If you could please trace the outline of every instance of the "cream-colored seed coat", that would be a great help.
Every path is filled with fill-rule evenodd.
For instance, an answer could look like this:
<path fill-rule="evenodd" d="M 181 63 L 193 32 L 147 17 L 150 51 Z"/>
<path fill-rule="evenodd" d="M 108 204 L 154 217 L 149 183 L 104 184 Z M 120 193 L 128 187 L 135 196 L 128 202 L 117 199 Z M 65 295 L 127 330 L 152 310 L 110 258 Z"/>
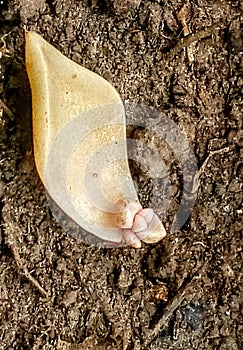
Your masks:
<path fill-rule="evenodd" d="M 126 144 L 126 127 L 124 107 L 117 91 L 103 78 L 71 61 L 34 32 L 26 32 L 26 65 L 32 93 L 33 132 L 34 154 L 37 171 L 49 194 L 65 213 L 86 230 L 105 240 L 119 243 L 123 239 L 121 227 L 132 227 L 135 214 L 141 209 L 132 180 L 128 164 Z M 80 118 L 84 133 L 82 138 L 75 147 L 66 162 L 66 168 L 62 170 L 62 159 L 54 160 L 61 171 L 65 172 L 65 186 L 64 193 L 67 199 L 64 204 L 60 199 L 60 189 L 55 189 L 46 178 L 46 169 L 53 146 L 61 133 L 76 118 Z M 102 163 L 96 172 L 91 173 L 87 172 L 89 159 L 99 149 L 103 150 Z M 112 151 L 118 158 L 112 160 L 104 147 L 115 140 L 117 144 Z M 96 197 L 95 189 L 92 194 L 92 184 L 99 182 L 101 198 Z M 122 208 L 120 199 L 125 197 L 130 199 L 127 207 Z M 162 224 L 158 221 L 152 231 L 161 231 Z M 101 115 L 97 119 L 95 114 L 100 107 Z M 59 175 L 57 166 L 56 181 L 58 185 Z M 142 239 L 149 242 L 148 233 Z M 126 187 L 124 192 L 124 182 L 131 184 Z M 110 120 L 115 112 L 115 122 Z M 164 231 L 161 237 L 156 237 L 157 241 L 164 236 Z M 106 113 L 105 106 L 111 106 Z"/>

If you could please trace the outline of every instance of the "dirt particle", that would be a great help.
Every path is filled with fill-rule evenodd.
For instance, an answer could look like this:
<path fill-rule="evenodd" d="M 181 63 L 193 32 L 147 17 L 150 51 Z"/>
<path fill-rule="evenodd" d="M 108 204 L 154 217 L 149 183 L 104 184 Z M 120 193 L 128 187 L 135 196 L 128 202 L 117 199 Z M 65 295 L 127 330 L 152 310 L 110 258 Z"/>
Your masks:
<path fill-rule="evenodd" d="M 130 12 L 138 8 L 141 2 L 141 0 L 121 0 L 123 1 L 117 0 L 106 0 L 107 7 L 115 14 L 124 16 L 128 14 Z"/>

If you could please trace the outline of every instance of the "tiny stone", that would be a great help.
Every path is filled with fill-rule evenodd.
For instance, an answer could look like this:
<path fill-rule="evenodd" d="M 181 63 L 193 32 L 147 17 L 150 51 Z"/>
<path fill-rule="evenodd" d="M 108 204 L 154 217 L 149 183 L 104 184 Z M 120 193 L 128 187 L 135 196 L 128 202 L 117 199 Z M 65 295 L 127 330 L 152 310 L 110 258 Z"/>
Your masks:
<path fill-rule="evenodd" d="M 106 0 L 107 5 L 110 10 L 114 13 L 118 15 L 125 15 L 139 7 L 141 0 Z"/>

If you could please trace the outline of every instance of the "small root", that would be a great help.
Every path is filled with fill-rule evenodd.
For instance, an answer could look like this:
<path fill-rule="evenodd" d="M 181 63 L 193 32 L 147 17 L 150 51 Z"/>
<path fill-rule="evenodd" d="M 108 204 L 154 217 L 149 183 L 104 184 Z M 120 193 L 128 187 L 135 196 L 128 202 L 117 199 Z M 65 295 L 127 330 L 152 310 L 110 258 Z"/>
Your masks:
<path fill-rule="evenodd" d="M 182 7 L 178 13 L 177 14 L 177 18 L 179 22 L 180 20 L 182 27 L 182 29 L 184 37 L 188 36 L 190 33 L 189 29 L 187 25 L 186 17 L 188 16 L 188 8 L 189 2 L 187 1 Z M 192 64 L 194 60 L 193 49 L 193 43 L 186 48 L 187 57 L 190 65 L 191 64 Z"/>
<path fill-rule="evenodd" d="M 208 164 L 210 159 L 217 154 L 223 154 L 228 152 L 232 149 L 230 148 L 232 147 L 228 146 L 221 149 L 213 151 L 211 151 L 206 159 L 203 163 L 201 167 L 197 173 L 194 179 L 194 182 L 192 192 L 193 193 L 197 192 L 197 191 L 199 187 L 199 180 L 202 174 L 205 173 L 205 168 L 206 168 Z"/>

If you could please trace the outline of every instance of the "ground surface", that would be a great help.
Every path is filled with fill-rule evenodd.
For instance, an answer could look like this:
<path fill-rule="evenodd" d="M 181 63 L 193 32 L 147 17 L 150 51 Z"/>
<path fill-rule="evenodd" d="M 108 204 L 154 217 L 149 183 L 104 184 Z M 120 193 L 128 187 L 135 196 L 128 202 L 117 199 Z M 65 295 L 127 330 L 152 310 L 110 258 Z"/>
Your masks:
<path fill-rule="evenodd" d="M 241 187 L 243 174 L 242 157 L 242 102 L 240 93 L 242 89 L 242 30 L 241 26 L 242 2 L 225 0 L 189 1 L 181 18 L 177 13 L 187 1 L 109 0 L 105 1 L 47 0 L 5 0 L 0 2 L 1 40 L 1 91 L 0 142 L 1 159 L 0 206 L 1 211 L 0 244 L 0 349 L 114 349 L 118 350 L 167 349 L 227 349 L 234 350 L 243 348 L 242 327 L 240 320 L 242 293 L 240 286 L 242 253 L 240 243 L 242 226 Z M 197 201 L 190 218 L 181 230 L 168 235 L 160 244 L 144 245 L 139 251 L 131 248 L 109 249 L 90 247 L 70 237 L 56 222 L 48 208 L 44 190 L 34 167 L 31 137 L 31 95 L 24 64 L 24 27 L 36 31 L 68 57 L 103 76 L 114 85 L 124 100 L 146 104 L 169 114 L 187 136 L 196 155 L 201 174 Z M 158 213 L 163 212 L 163 200 L 158 195 L 157 202 Z M 170 215 L 162 218 L 167 230 L 171 221 Z M 194 34 L 183 41 L 188 32 Z"/>

